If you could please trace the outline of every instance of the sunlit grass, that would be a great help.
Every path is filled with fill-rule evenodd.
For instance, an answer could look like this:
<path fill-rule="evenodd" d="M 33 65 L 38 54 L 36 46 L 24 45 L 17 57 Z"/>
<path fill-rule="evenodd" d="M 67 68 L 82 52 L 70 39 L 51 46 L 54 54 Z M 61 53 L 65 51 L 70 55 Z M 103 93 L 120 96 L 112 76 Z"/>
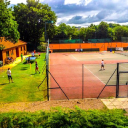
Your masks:
<path fill-rule="evenodd" d="M 42 73 L 42 72 L 44 68 L 45 60 L 44 62 L 45 55 L 46 54 L 42 53 L 40 58 L 36 59 L 37 63 L 38 61 L 38 66 L 41 73 L 39 74 L 40 73 L 35 74 L 35 63 L 32 63 L 30 69 L 30 64 L 21 63 L 11 69 L 13 79 L 14 83 L 9 83 L 8 78 L 6 72 L 0 73 L 0 102 L 19 102 L 36 101 L 41 101 L 46 99 L 47 91 L 46 79 L 44 82 L 40 87 L 38 90 L 38 87 L 42 81 L 45 77 L 46 72 Z"/>

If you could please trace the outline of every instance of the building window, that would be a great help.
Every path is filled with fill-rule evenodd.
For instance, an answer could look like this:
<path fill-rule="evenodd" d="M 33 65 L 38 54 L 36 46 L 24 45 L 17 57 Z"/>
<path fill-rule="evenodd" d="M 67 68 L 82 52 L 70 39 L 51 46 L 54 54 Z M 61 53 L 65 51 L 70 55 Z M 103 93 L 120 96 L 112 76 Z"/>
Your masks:
<path fill-rule="evenodd" d="M 21 46 L 21 50 L 22 52 L 22 48 Z"/>
<path fill-rule="evenodd" d="M 6 55 L 8 58 L 9 54 L 9 51 L 6 51 Z"/>
<path fill-rule="evenodd" d="M 13 54 L 13 48 L 11 54 L 12 56 Z"/>

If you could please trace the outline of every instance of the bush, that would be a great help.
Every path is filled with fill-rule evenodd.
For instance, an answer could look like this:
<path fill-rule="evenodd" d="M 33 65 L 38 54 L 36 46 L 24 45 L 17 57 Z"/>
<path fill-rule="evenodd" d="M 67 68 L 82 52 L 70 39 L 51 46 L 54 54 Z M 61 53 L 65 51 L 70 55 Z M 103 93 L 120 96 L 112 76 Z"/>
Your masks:
<path fill-rule="evenodd" d="M 40 56 L 37 54 L 35 54 L 34 57 L 38 58 Z"/>
<path fill-rule="evenodd" d="M 46 52 L 46 43 L 42 43 L 44 42 L 40 43 L 40 44 L 41 45 L 37 46 L 37 50 L 40 51 L 44 52 L 45 50 Z"/>
<path fill-rule="evenodd" d="M 75 111 L 70 109 L 66 110 L 59 108 L 54 109 L 50 111 L 46 111 L 33 113 L 6 113 L 0 114 L 0 128 L 15 128 L 13 127 L 20 128 L 48 128 L 46 127 L 53 128 L 77 128 L 81 127 L 90 128 L 104 128 L 108 127 L 111 128 L 124 127 L 128 127 L 128 117 L 124 116 L 124 113 L 126 113 L 122 110 L 92 110 L 86 111 L 76 107 Z"/>

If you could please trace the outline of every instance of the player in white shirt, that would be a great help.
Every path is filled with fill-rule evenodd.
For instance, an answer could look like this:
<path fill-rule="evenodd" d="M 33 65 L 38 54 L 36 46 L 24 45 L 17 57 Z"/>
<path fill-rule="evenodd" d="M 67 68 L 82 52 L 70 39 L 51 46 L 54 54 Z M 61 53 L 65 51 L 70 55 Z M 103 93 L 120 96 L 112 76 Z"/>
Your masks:
<path fill-rule="evenodd" d="M 12 82 L 13 82 L 11 74 L 11 71 L 9 67 L 7 71 L 7 73 L 9 82 L 10 84 L 10 78 Z"/>
<path fill-rule="evenodd" d="M 101 71 L 102 69 L 105 70 L 104 67 L 104 60 L 102 60 L 101 63 Z"/>

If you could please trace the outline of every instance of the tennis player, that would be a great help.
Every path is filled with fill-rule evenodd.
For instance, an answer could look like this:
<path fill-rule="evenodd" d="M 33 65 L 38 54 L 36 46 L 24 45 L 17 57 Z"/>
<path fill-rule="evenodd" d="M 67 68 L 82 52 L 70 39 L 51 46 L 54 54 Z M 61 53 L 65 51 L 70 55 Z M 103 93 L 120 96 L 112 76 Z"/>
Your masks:
<path fill-rule="evenodd" d="M 102 60 L 101 63 L 101 71 L 102 69 L 105 70 L 104 67 L 104 60 Z"/>

